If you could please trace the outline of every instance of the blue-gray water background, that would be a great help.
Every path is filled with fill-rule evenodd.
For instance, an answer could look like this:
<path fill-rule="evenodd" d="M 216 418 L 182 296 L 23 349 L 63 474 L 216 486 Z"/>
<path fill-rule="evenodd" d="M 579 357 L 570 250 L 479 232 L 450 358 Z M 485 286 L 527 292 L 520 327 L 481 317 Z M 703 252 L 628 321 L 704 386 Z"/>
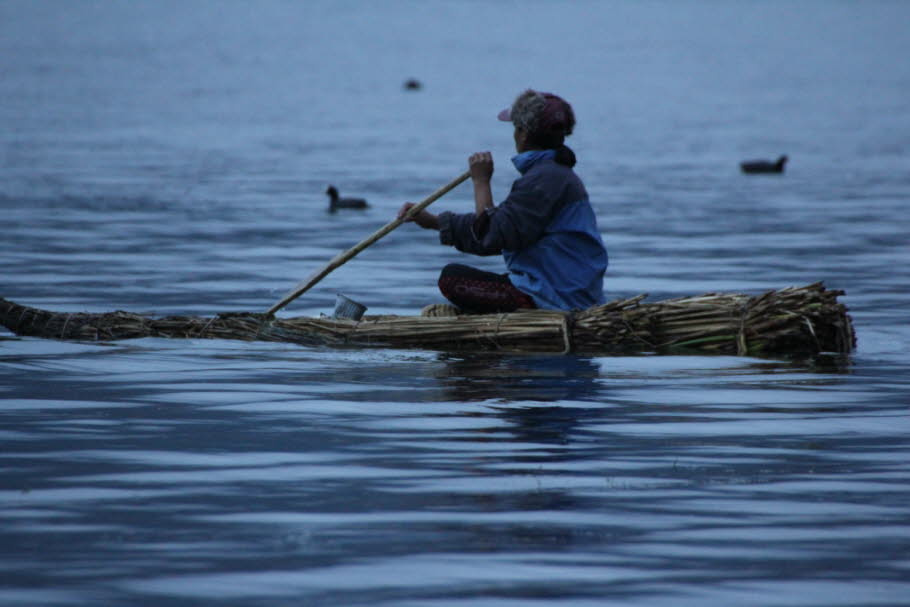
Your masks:
<path fill-rule="evenodd" d="M 910 605 L 910 443 L 908 423 L 910 112 L 910 3 L 897 1 L 389 2 L 31 2 L 0 0 L 0 297 L 56 311 L 129 311 L 153 315 L 264 311 L 313 270 L 391 219 L 402 201 L 419 200 L 463 171 L 470 152 L 491 149 L 497 164 L 493 190 L 501 200 L 513 179 L 511 129 L 494 118 L 526 86 L 556 91 L 574 103 L 579 121 L 573 144 L 612 258 L 605 289 L 610 299 L 648 292 L 655 299 L 716 291 L 750 292 L 818 281 L 844 291 L 858 332 L 858 350 L 847 359 L 771 360 L 725 357 L 514 356 L 391 350 L 344 350 L 226 341 L 148 339 L 98 344 L 0 336 L 0 605 L 692 605 Z M 438 300 L 434 279 L 442 264 L 467 259 L 437 244 L 435 234 L 405 225 L 337 271 L 281 314 L 328 313 L 339 290 L 379 313 L 409 313 Z M 738 173 L 739 160 L 782 154 L 792 159 L 784 177 L 749 178 Z M 327 184 L 371 202 L 367 212 L 326 213 Z M 435 204 L 436 210 L 470 210 L 471 188 L 465 184 Z M 415 93 L 401 87 L 411 76 L 425 85 Z M 499 269 L 500 259 L 473 259 L 484 268 Z"/>

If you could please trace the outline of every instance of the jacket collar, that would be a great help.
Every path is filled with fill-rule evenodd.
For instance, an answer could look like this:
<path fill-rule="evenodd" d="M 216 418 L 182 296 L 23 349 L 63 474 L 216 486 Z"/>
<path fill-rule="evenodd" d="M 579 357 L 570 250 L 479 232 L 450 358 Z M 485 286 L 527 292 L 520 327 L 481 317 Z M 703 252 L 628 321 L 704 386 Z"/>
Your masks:
<path fill-rule="evenodd" d="M 511 160 L 518 171 L 522 174 L 526 173 L 535 163 L 542 159 L 555 157 L 555 150 L 549 149 L 551 150 L 531 150 L 513 156 Z"/>

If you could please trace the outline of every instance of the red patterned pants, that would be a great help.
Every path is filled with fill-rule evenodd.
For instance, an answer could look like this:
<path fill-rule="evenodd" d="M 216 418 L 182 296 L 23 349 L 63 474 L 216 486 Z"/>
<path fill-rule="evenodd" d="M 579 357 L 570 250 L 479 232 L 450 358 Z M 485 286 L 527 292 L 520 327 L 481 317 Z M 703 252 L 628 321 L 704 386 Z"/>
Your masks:
<path fill-rule="evenodd" d="M 463 264 L 449 264 L 443 268 L 438 283 L 439 289 L 448 300 L 466 312 L 483 313 L 509 312 L 521 308 L 537 308 L 532 298 L 512 285 L 507 274 L 499 274 L 483 271 Z"/>

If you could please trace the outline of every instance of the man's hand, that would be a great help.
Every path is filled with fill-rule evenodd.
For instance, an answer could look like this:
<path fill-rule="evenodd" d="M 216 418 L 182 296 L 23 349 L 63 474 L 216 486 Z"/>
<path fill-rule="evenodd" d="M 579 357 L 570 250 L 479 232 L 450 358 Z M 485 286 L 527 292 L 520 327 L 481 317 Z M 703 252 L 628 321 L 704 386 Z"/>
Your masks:
<path fill-rule="evenodd" d="M 476 181 L 489 183 L 492 177 L 494 170 L 494 165 L 492 155 L 489 151 L 484 152 L 478 152 L 471 155 L 468 161 L 472 180 Z"/>
<path fill-rule="evenodd" d="M 409 222 L 412 221 L 422 228 L 438 230 L 439 226 L 438 217 L 426 210 L 422 210 L 415 217 L 405 220 Z M 405 202 L 399 210 L 397 216 L 400 219 L 404 218 L 408 211 L 416 205 L 416 203 L 410 202 Z"/>
<path fill-rule="evenodd" d="M 487 151 L 474 153 L 469 157 L 468 161 L 474 189 L 475 209 L 475 214 L 479 217 L 483 215 L 486 210 L 493 207 L 493 201 L 491 187 L 491 179 L 494 169 L 493 161 L 491 153 Z"/>

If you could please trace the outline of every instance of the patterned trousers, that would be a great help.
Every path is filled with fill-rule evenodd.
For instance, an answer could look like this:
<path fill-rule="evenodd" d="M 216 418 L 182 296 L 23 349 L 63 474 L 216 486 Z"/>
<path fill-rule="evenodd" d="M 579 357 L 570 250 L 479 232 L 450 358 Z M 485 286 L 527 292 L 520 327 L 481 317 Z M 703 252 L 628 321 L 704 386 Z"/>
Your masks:
<path fill-rule="evenodd" d="M 509 312 L 521 308 L 537 308 L 532 298 L 512 285 L 507 274 L 498 274 L 481 270 L 463 264 L 449 264 L 443 268 L 438 283 L 439 289 L 448 300 L 466 312 L 483 313 Z"/>

